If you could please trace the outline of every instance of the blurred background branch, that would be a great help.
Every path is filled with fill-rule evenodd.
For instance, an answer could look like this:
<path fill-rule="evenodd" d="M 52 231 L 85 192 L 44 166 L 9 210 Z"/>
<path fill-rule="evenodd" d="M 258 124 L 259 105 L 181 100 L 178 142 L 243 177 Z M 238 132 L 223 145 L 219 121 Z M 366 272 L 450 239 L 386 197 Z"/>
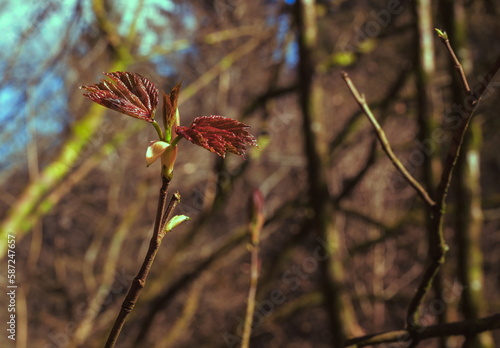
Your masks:
<path fill-rule="evenodd" d="M 497 181 L 500 169 L 498 128 L 498 78 L 486 73 L 500 52 L 498 5 L 493 1 L 277 1 L 257 2 L 225 0 L 202 1 L 161 1 L 72 0 L 61 2 L 3 2 L 0 22 L 4 35 L 0 41 L 1 152 L 0 167 L 0 253 L 4 259 L 7 233 L 17 234 L 18 304 L 18 347 L 101 347 L 146 246 L 156 203 L 157 171 L 144 163 L 144 153 L 155 132 L 101 107 L 85 103 L 78 86 L 97 81 L 103 72 L 127 69 L 152 79 L 159 88 L 169 90 L 182 79 L 181 125 L 188 125 L 196 116 L 216 114 L 243 119 L 260 142 L 245 161 L 229 155 L 223 162 L 202 150 L 181 145 L 172 185 L 184 196 L 179 211 L 194 218 L 172 234 L 158 257 L 140 301 L 123 332 L 123 347 L 211 347 L 232 346 L 223 338 L 241 333 L 252 263 L 245 244 L 247 229 L 246 198 L 252 186 L 260 189 L 266 199 L 266 219 L 259 241 L 261 264 L 250 347 L 329 347 L 351 343 L 350 337 L 402 329 L 406 308 L 418 286 L 431 243 L 426 207 L 374 141 L 373 127 L 366 122 L 338 74 L 345 70 L 363 93 L 391 143 L 395 155 L 433 198 L 443 159 L 463 111 L 457 107 L 464 99 L 447 53 L 432 30 L 435 26 L 446 31 L 471 85 L 484 90 L 449 191 L 443 233 L 451 248 L 428 296 L 422 301 L 420 321 L 423 327 L 450 325 L 474 318 L 492 318 L 500 311 L 498 238 L 500 193 Z M 472 332 L 466 337 L 430 338 L 421 344 L 439 348 L 447 344 L 492 347 L 500 338 L 498 330 L 484 333 Z M 13 347 L 3 336 L 0 346 Z M 8 298 L 0 295 L 0 309 Z M 0 321 L 9 313 L 0 310 Z M 7 282 L 2 270 L 0 284 Z"/>

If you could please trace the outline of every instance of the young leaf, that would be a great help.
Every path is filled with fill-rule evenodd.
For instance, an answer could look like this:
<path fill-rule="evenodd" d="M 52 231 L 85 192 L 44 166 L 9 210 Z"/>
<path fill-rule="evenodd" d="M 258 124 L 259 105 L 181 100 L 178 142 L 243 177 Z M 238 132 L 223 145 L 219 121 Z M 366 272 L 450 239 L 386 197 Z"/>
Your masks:
<path fill-rule="evenodd" d="M 152 122 L 154 121 L 154 112 L 158 103 L 158 90 L 150 80 L 136 73 L 122 72 L 105 73 L 112 81 L 103 79 L 100 83 L 88 86 L 79 87 L 88 91 L 84 96 L 101 105 L 124 114 L 130 116 Z"/>
<path fill-rule="evenodd" d="M 200 146 L 223 157 L 229 152 L 239 155 L 244 155 L 246 151 L 246 145 L 257 146 L 255 138 L 247 131 L 248 125 L 233 119 L 214 115 L 212 116 L 204 116 L 196 118 L 193 122 L 190 127 L 176 127 L 176 133 L 195 144 Z"/>
<path fill-rule="evenodd" d="M 148 147 L 146 153 L 146 160 L 148 168 L 152 163 L 153 163 L 161 156 L 163 155 L 166 150 L 170 145 L 168 143 L 161 141 L 152 141 Z"/>
<path fill-rule="evenodd" d="M 164 126 L 167 134 L 166 138 L 167 142 L 171 140 L 171 136 L 175 126 L 178 126 L 178 99 L 180 92 L 181 82 L 178 82 L 172 89 L 169 95 L 163 92 L 163 107 L 162 114 Z"/>
<path fill-rule="evenodd" d="M 449 39 L 448 38 L 448 36 L 446 32 L 437 28 L 435 28 L 435 30 L 439 37 L 445 40 Z"/>
<path fill-rule="evenodd" d="M 190 217 L 189 217 L 185 215 L 175 215 L 169 220 L 164 228 L 164 232 L 167 233 L 171 231 L 174 228 L 181 224 L 182 222 L 190 220 Z"/>

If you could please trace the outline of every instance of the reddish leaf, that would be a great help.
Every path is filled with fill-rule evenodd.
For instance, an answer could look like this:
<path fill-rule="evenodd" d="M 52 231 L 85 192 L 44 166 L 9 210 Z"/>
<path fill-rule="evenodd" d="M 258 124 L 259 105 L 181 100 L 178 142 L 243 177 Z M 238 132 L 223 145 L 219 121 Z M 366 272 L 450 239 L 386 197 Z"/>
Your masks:
<path fill-rule="evenodd" d="M 83 95 L 97 103 L 111 109 L 130 116 L 148 121 L 153 123 L 154 112 L 158 103 L 158 90 L 150 80 L 136 73 L 122 72 L 105 73 L 112 81 L 103 79 L 100 83 L 88 86 L 81 86 L 80 88 L 85 89 L 90 92 Z"/>
<path fill-rule="evenodd" d="M 195 144 L 203 147 L 223 157 L 229 152 L 239 155 L 244 155 L 247 145 L 257 146 L 256 141 L 254 137 L 246 130 L 249 126 L 239 121 L 221 116 L 203 116 L 195 119 L 190 127 L 176 127 L 176 133 Z"/>
<path fill-rule="evenodd" d="M 162 115 L 165 128 L 169 130 L 173 127 L 176 121 L 176 112 L 178 105 L 178 100 L 181 86 L 181 82 L 178 82 L 172 89 L 169 95 L 163 92 L 163 110 Z"/>

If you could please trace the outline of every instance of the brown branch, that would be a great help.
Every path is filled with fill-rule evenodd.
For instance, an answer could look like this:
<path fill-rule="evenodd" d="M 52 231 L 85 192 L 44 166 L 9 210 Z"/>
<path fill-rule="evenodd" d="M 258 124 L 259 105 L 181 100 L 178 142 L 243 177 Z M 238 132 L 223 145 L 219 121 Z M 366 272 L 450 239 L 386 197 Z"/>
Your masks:
<path fill-rule="evenodd" d="M 456 69 L 461 81 L 467 95 L 471 95 L 471 92 L 468 81 L 462 66 L 455 53 L 451 45 L 447 34 L 437 29 L 436 30 L 436 31 L 441 39 L 447 50 L 454 65 L 455 70 Z"/>
<path fill-rule="evenodd" d="M 193 269 L 186 273 L 180 278 L 169 286 L 164 292 L 158 295 L 152 300 L 148 310 L 142 318 L 138 334 L 135 339 L 134 345 L 138 346 L 146 339 L 154 319 L 167 307 L 177 294 L 183 291 L 199 278 L 200 275 L 225 256 L 236 247 L 243 243 L 247 237 L 248 233 L 245 229 L 242 233 L 238 233 L 230 237 Z"/>
<path fill-rule="evenodd" d="M 445 242 L 442 229 L 445 209 L 445 203 L 453 172 L 456 165 L 467 129 L 480 99 L 492 79 L 500 68 L 500 55 L 487 74 L 481 79 L 481 83 L 472 91 L 469 92 L 464 99 L 463 108 L 466 114 L 461 116 L 461 122 L 458 128 L 453 135 L 447 157 L 445 161 L 440 181 L 437 188 L 436 199 L 436 205 L 431 207 L 429 258 L 430 262 L 425 271 L 420 284 L 415 295 L 411 301 L 407 313 L 407 326 L 414 329 L 418 328 L 420 316 L 420 307 L 431 286 L 434 279 L 445 259 L 445 255 L 448 248 Z M 466 78 L 461 76 L 464 86 L 467 91 L 468 85 Z M 438 31 L 441 38 L 444 36 Z"/>
<path fill-rule="evenodd" d="M 162 228 L 163 223 L 162 219 L 163 215 L 168 217 L 180 200 L 179 194 L 174 194 L 170 202 L 166 211 L 164 212 L 168 187 L 170 181 L 166 178 L 162 176 L 162 185 L 160 189 L 157 211 L 153 233 L 148 250 L 140 270 L 134 279 L 128 292 L 124 300 L 120 311 L 116 319 L 104 348 L 113 348 L 124 325 L 126 319 L 135 306 L 141 292 L 145 285 L 146 280 L 164 235 Z"/>
<path fill-rule="evenodd" d="M 180 201 L 180 195 L 177 191 L 171 199 L 163 214 L 159 228 L 160 233 L 160 237 L 163 238 L 166 232 L 164 229 L 166 224 L 171 216 L 172 213 L 177 205 Z"/>
<path fill-rule="evenodd" d="M 361 95 L 346 72 L 342 72 L 342 76 L 353 96 L 374 127 L 378 138 L 383 149 L 393 164 L 427 204 L 432 207 L 436 204 L 429 195 L 428 193 L 418 181 L 410 174 L 406 168 L 396 156 L 393 151 L 387 138 L 383 130 L 374 116 L 366 102 L 364 95 Z"/>
<path fill-rule="evenodd" d="M 434 325 L 432 326 L 422 327 L 415 331 L 411 331 L 406 329 L 401 330 L 397 330 L 379 333 L 348 339 L 345 343 L 345 347 L 352 346 L 361 347 L 393 342 L 406 343 L 425 340 L 438 337 L 459 336 L 466 336 L 475 335 L 485 331 L 500 329 L 500 313 L 483 318 L 443 324 Z"/>
<path fill-rule="evenodd" d="M 250 343 L 250 338 L 252 330 L 253 323 L 253 319 L 255 308 L 256 303 L 255 298 L 256 298 L 257 286 L 259 274 L 259 249 L 258 245 L 251 245 L 251 276 L 250 287 L 247 300 L 247 305 L 245 318 L 244 325 L 244 331 L 242 337 L 242 341 L 241 348 L 248 348 Z"/>
<path fill-rule="evenodd" d="M 414 62 L 402 69 L 399 75 L 393 83 L 388 87 L 388 91 L 385 96 L 381 98 L 379 102 L 372 103 L 372 108 L 380 108 L 382 115 L 382 123 L 383 121 L 383 115 L 385 115 L 390 105 L 396 101 L 399 93 L 407 81 L 413 68 Z M 329 162 L 331 164 L 334 157 L 333 152 L 345 141 L 352 131 L 356 129 L 359 117 L 363 114 L 363 110 L 358 110 L 352 114 L 340 131 L 332 140 L 328 146 L 330 155 Z"/>

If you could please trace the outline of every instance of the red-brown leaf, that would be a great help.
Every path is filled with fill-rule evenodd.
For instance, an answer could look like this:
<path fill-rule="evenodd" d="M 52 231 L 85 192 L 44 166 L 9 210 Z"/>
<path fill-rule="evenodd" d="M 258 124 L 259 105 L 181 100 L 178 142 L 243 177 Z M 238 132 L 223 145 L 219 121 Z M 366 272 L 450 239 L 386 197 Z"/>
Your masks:
<path fill-rule="evenodd" d="M 111 109 L 130 116 L 148 121 L 153 123 L 154 112 L 158 103 L 158 90 L 150 80 L 136 73 L 122 72 L 105 73 L 112 81 L 103 79 L 100 83 L 88 86 L 81 86 L 80 88 L 85 89 L 90 92 L 83 95 L 97 103 Z"/>
<path fill-rule="evenodd" d="M 221 116 L 214 116 L 204 116 L 196 118 L 193 122 L 190 127 L 183 127 L 181 126 L 176 128 L 176 133 L 195 144 L 200 146 L 223 157 L 229 152 L 239 155 L 244 155 L 246 151 L 246 146 L 251 145 L 256 146 L 256 140 L 247 130 L 249 126 L 239 121 Z"/>
<path fill-rule="evenodd" d="M 163 110 L 162 115 L 165 128 L 170 130 L 175 124 L 176 112 L 178 105 L 178 100 L 181 86 L 181 82 L 178 82 L 172 89 L 169 95 L 163 92 Z"/>

